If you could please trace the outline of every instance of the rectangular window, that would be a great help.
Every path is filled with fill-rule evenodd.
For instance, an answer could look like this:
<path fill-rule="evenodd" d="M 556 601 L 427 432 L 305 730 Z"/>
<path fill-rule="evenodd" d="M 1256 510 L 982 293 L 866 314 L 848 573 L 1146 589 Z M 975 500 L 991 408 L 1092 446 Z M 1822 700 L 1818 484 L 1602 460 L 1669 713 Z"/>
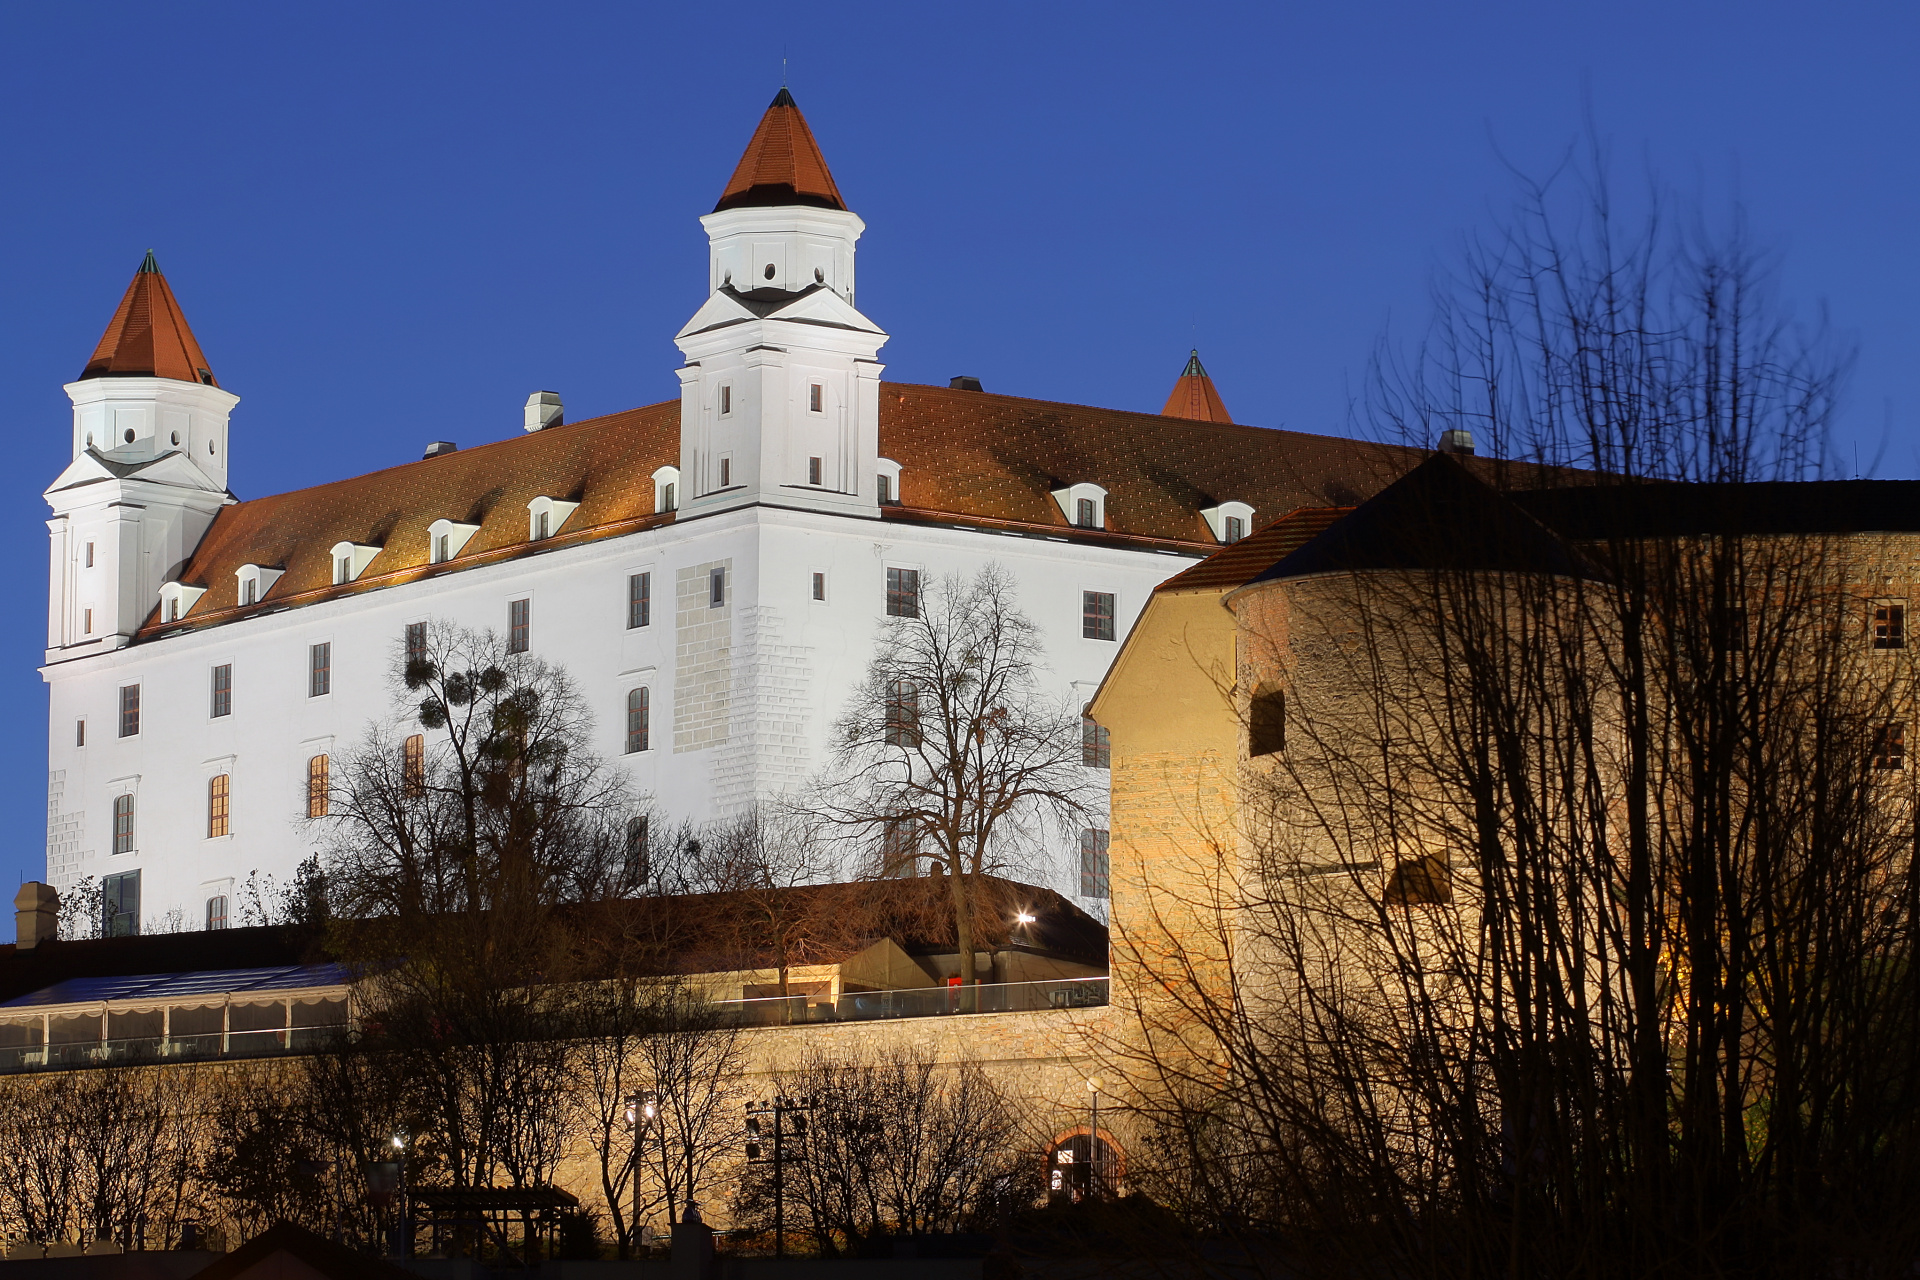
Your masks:
<path fill-rule="evenodd" d="M 402 792 L 407 798 L 416 799 L 424 795 L 426 790 L 426 769 L 424 735 L 414 734 L 404 740 L 402 750 Z"/>
<path fill-rule="evenodd" d="M 724 416 L 731 413 L 731 390 L 730 385 L 722 385 L 720 389 L 720 413 Z"/>
<path fill-rule="evenodd" d="M 1104 592 L 1084 591 L 1083 596 L 1083 638 L 1110 641 L 1115 639 L 1114 594 Z"/>
<path fill-rule="evenodd" d="M 257 597 L 258 585 L 257 578 L 248 577 L 242 585 L 242 594 L 241 605 L 250 606 L 257 603 Z"/>
<path fill-rule="evenodd" d="M 519 653 L 528 651 L 530 647 L 530 600 L 522 599 L 509 602 L 508 651 L 512 653 Z"/>
<path fill-rule="evenodd" d="M 83 611 L 83 634 L 92 634 L 93 628 L 93 611 L 90 607 Z"/>
<path fill-rule="evenodd" d="M 140 685 L 134 684 L 121 687 L 120 694 L 119 737 L 137 736 L 140 731 Z"/>
<path fill-rule="evenodd" d="M 812 599 L 816 601 L 826 601 L 825 574 L 821 572 L 812 573 Z"/>
<path fill-rule="evenodd" d="M 725 569 L 716 567 L 710 571 L 710 593 L 709 604 L 711 608 L 719 608 L 725 605 L 725 588 L 726 582 Z"/>
<path fill-rule="evenodd" d="M 1110 898 L 1109 865 L 1109 831 L 1101 829 L 1083 829 L 1081 833 L 1081 897 L 1104 899 Z"/>
<path fill-rule="evenodd" d="M 809 411 L 813 413 L 823 413 L 823 389 L 820 383 L 811 383 L 809 389 Z"/>
<path fill-rule="evenodd" d="M 309 697 L 315 697 L 330 694 L 330 642 L 324 642 L 310 646 L 310 664 Z"/>
<path fill-rule="evenodd" d="M 76 728 L 75 743 L 76 747 L 84 747 L 86 744 L 86 722 L 83 718 L 76 720 Z"/>
<path fill-rule="evenodd" d="M 919 572 L 913 569 L 889 568 L 887 572 L 887 590 L 886 611 L 889 616 L 915 618 L 919 617 Z"/>
<path fill-rule="evenodd" d="M 124 854 L 134 852 L 134 796 L 130 794 L 120 794 L 113 799 L 113 825 L 112 850 L 114 854 Z"/>
<path fill-rule="evenodd" d="M 449 559 L 450 541 L 450 535 L 442 533 L 436 537 L 432 559 L 435 563 L 444 562 Z"/>
<path fill-rule="evenodd" d="M 177 596 L 169 598 L 166 620 L 170 622 L 178 622 L 180 615 L 179 600 Z"/>
<path fill-rule="evenodd" d="M 1878 650 L 1904 649 L 1904 604 L 1882 604 L 1875 606 L 1873 614 L 1872 648 Z"/>
<path fill-rule="evenodd" d="M 224 895 L 216 895 L 206 900 L 205 928 L 210 931 L 228 928 L 228 898 Z"/>
<path fill-rule="evenodd" d="M 1878 726 L 1874 729 L 1872 751 L 1872 764 L 1875 769 L 1888 770 L 1899 770 L 1904 768 L 1904 723 L 1891 723 Z"/>
<path fill-rule="evenodd" d="M 1097 503 L 1092 499 L 1082 498 L 1077 500 L 1075 523 L 1081 527 L 1090 528 L 1098 527 L 1099 523 L 1097 516 Z"/>
<path fill-rule="evenodd" d="M 222 664 L 212 668 L 211 681 L 211 700 L 210 715 L 215 718 L 228 716 L 231 712 L 231 664 Z"/>
<path fill-rule="evenodd" d="M 628 579 L 628 608 L 627 629 L 635 629 L 650 625 L 650 572 L 630 575 Z"/>
<path fill-rule="evenodd" d="M 219 774 L 210 778 L 208 787 L 207 832 L 208 838 L 226 837 L 229 833 L 229 800 L 230 774 Z"/>
<path fill-rule="evenodd" d="M 813 486 L 819 486 L 822 482 L 822 459 L 818 457 L 810 457 L 808 461 L 808 483 Z"/>
<path fill-rule="evenodd" d="M 1110 768 L 1110 735 L 1108 730 L 1099 724 L 1090 716 L 1082 716 L 1083 741 L 1083 765 L 1096 768 Z"/>
<path fill-rule="evenodd" d="M 1286 709 L 1284 692 L 1279 690 L 1260 690 L 1254 695 L 1249 704 L 1248 721 L 1248 750 L 1250 759 L 1283 752 L 1285 745 Z"/>
<path fill-rule="evenodd" d="M 645 686 L 631 689 L 627 697 L 627 713 L 626 752 L 630 754 L 649 750 L 650 731 L 650 691 Z"/>
<path fill-rule="evenodd" d="M 720 460 L 720 487 L 724 489 L 731 485 L 731 458 L 723 456 Z"/>
<path fill-rule="evenodd" d="M 1224 519 L 1224 536 L 1223 541 L 1230 544 L 1235 543 L 1244 537 L 1244 521 L 1238 516 L 1229 516 Z"/>
<path fill-rule="evenodd" d="M 351 556 L 341 556 L 336 563 L 335 584 L 344 584 L 353 580 Z"/>
<path fill-rule="evenodd" d="M 89 568 L 94 567 L 95 559 L 94 543 L 90 542 L 85 544 L 85 567 Z"/>
<path fill-rule="evenodd" d="M 888 687 L 883 736 L 886 745 L 914 748 L 919 746 L 921 740 L 918 692 L 916 684 L 911 680 L 897 679 L 889 682 Z"/>
<path fill-rule="evenodd" d="M 310 758 L 308 767 L 307 794 L 307 816 L 312 819 L 328 816 L 330 796 L 330 759 L 328 755 L 322 754 Z"/>
<path fill-rule="evenodd" d="M 677 483 L 669 483 L 664 486 L 663 499 L 663 510 L 671 512 L 677 509 Z"/>
<path fill-rule="evenodd" d="M 409 664 L 427 659 L 427 624 L 423 622 L 406 624 L 404 634 L 405 659 Z"/>
<path fill-rule="evenodd" d="M 103 877 L 102 885 L 102 933 L 106 936 L 133 936 L 139 933 L 140 911 L 140 871 L 135 870 Z"/>
<path fill-rule="evenodd" d="M 892 478 L 883 474 L 876 477 L 876 489 L 877 497 L 879 505 L 889 505 L 893 504 L 892 485 Z"/>

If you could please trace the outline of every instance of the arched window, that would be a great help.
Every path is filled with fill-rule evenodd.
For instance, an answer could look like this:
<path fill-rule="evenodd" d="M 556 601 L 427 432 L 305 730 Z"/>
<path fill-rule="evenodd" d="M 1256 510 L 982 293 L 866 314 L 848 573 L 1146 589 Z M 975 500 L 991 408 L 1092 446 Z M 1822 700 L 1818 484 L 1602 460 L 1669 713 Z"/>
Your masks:
<path fill-rule="evenodd" d="M 330 794 L 330 764 L 328 755 L 321 754 L 310 758 L 308 772 L 307 814 L 309 818 L 320 818 L 328 815 Z"/>
<path fill-rule="evenodd" d="M 1264 689 L 1254 695 L 1249 708 L 1249 757 L 1257 757 L 1279 753 L 1285 749 L 1285 696 L 1283 691 Z"/>
<path fill-rule="evenodd" d="M 627 697 L 627 713 L 626 754 L 648 751 L 650 744 L 650 690 L 645 687 L 631 689 Z"/>
<path fill-rule="evenodd" d="M 229 800 L 230 775 L 224 773 L 210 777 L 208 793 L 208 838 L 218 838 L 229 835 L 230 810 Z"/>

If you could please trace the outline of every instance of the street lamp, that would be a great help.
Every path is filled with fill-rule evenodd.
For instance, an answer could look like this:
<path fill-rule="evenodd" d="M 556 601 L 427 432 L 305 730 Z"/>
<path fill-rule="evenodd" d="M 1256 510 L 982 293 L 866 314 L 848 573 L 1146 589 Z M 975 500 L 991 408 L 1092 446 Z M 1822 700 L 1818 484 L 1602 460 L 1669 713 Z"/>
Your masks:
<path fill-rule="evenodd" d="M 625 1234 L 630 1249 L 638 1242 L 640 1199 L 638 1174 L 639 1152 L 646 1131 L 658 1117 L 658 1102 L 652 1093 L 641 1092 L 629 1095 L 625 1101 L 623 1116 L 626 1129 L 631 1135 L 629 1174 L 632 1190 L 633 1205 L 630 1228 Z M 665 1149 L 664 1128 L 662 1134 L 663 1162 Z"/>

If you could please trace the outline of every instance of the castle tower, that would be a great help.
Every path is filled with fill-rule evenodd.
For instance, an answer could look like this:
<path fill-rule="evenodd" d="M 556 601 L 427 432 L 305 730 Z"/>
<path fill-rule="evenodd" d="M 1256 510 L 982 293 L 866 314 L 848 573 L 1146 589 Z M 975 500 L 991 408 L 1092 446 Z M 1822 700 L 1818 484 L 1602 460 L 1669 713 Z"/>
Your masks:
<path fill-rule="evenodd" d="M 1230 425 L 1232 421 L 1214 384 L 1202 365 L 1195 348 L 1161 411 L 1162 415 Z"/>
<path fill-rule="evenodd" d="M 878 517 L 875 477 L 878 452 L 879 350 L 888 337 L 854 307 L 854 255 L 865 223 L 846 207 L 811 131 L 784 87 L 767 110 L 714 211 L 701 220 L 710 240 L 710 298 L 675 338 L 687 361 L 682 370 L 680 509 L 686 515 L 764 504 Z"/>
<path fill-rule="evenodd" d="M 233 500 L 227 490 L 229 414 L 239 397 L 220 388 L 165 278 L 149 251 L 79 379 L 64 388 L 74 406 L 71 462 L 44 494 L 54 513 L 48 523 L 51 545 L 47 662 L 63 661 L 124 646 L 159 602 L 161 586 L 171 581 L 222 505 Z M 188 608 L 200 593 L 188 589 L 185 604 Z"/>

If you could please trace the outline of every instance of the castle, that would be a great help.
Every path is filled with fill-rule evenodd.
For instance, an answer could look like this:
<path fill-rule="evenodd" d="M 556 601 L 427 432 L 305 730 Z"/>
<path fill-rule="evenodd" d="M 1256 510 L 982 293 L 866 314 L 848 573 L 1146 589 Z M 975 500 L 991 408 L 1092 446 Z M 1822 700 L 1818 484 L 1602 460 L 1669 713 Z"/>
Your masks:
<path fill-rule="evenodd" d="M 596 709 L 598 746 L 674 819 L 723 819 L 800 783 L 822 764 L 827 730 L 870 656 L 878 620 L 915 604 L 921 583 L 997 561 L 1015 576 L 1023 607 L 1041 627 L 1053 681 L 1079 703 L 1091 696 L 1151 591 L 1201 557 L 1289 510 L 1361 500 L 1417 459 L 1392 448 L 1233 424 L 1195 354 L 1159 415 L 992 395 L 967 377 L 946 388 L 884 382 L 879 355 L 888 335 L 857 308 L 855 256 L 864 223 L 849 209 L 799 108 L 784 88 L 768 109 L 704 225 L 709 241 L 709 292 L 678 335 L 680 399 L 570 423 L 555 392 L 530 395 L 522 435 L 470 448 L 434 441 L 416 463 L 243 502 L 227 486 L 235 393 L 223 385 L 151 254 L 139 269 L 91 358 L 73 383 L 72 462 L 49 487 L 50 582 L 45 677 L 50 686 L 47 879 L 57 889 L 94 877 L 106 887 L 110 929 L 131 931 L 168 914 L 188 928 L 223 924 L 238 882 L 255 869 L 284 879 L 312 850 L 331 760 L 389 705 L 388 676 L 412 629 L 432 617 L 489 629 L 567 669 Z M 1072 848 L 1060 850 L 1055 887 L 1097 893 L 1099 879 Z"/>

